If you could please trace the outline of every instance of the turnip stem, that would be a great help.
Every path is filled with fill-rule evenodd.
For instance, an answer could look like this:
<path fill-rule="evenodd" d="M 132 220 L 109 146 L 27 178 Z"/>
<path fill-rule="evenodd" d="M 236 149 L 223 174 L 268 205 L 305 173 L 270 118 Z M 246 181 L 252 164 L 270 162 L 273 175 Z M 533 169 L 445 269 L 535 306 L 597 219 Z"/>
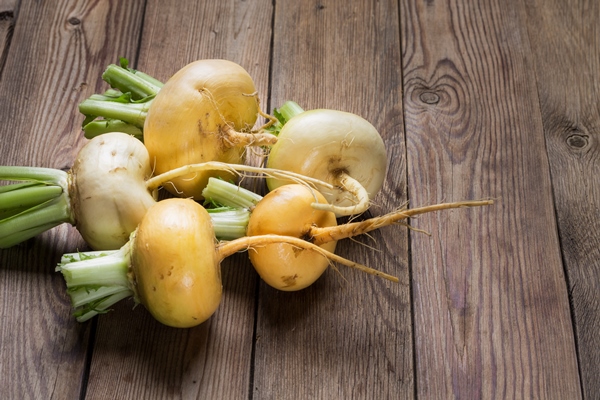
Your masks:
<path fill-rule="evenodd" d="M 245 236 L 250 216 L 250 210 L 241 208 L 222 207 L 224 208 L 211 209 L 207 209 L 210 216 L 215 234 L 216 237 L 221 240 L 230 240 Z"/>
<path fill-rule="evenodd" d="M 14 166 L 0 166 L 0 180 L 21 181 L 26 183 L 11 184 L 3 186 L 0 190 L 0 248 L 8 248 L 61 224 L 68 222 L 72 223 L 73 219 L 68 191 L 68 174 L 61 170 L 46 168 Z"/>
<path fill-rule="evenodd" d="M 278 243 L 286 243 L 301 249 L 313 251 L 317 252 L 331 261 L 337 263 L 395 282 L 399 282 L 398 278 L 377 270 L 349 260 L 328 251 L 318 246 L 299 238 L 273 234 L 266 235 L 248 236 L 226 242 L 221 242 L 217 247 L 217 251 L 221 260 L 237 252 L 242 251 L 250 250 L 257 247 Z"/>
<path fill-rule="evenodd" d="M 260 167 L 256 167 L 240 164 L 231 164 L 214 161 L 202 163 L 186 165 L 166 172 L 151 178 L 146 181 L 146 187 L 151 191 L 157 189 L 166 183 L 176 178 L 202 171 L 225 171 L 234 174 L 240 175 L 244 172 L 257 174 L 261 176 L 292 180 L 296 183 L 300 183 L 310 187 L 333 189 L 333 185 L 317 179 L 308 177 L 303 175 L 287 171 Z"/>
<path fill-rule="evenodd" d="M 157 94 L 163 86 L 162 82 L 155 79 L 146 74 L 113 64 L 110 64 L 102 75 L 103 80 L 107 82 L 110 86 L 119 90 L 124 93 L 130 93 L 134 99 L 141 99 L 149 96 L 153 96 Z"/>
<path fill-rule="evenodd" d="M 100 313 L 105 312 L 111 306 L 119 301 L 128 297 L 135 297 L 135 292 L 128 276 L 130 261 L 131 241 L 118 250 L 105 252 L 99 251 L 70 254 L 66 254 L 62 257 L 61 262 L 55 270 L 61 272 L 66 283 L 72 304 L 75 309 L 74 314 L 80 323 Z"/>
<path fill-rule="evenodd" d="M 263 197 L 251 191 L 229 182 L 214 177 L 210 177 L 207 184 L 202 193 L 203 197 L 208 200 L 227 207 L 243 208 L 251 210 Z"/>
<path fill-rule="evenodd" d="M 361 221 L 330 227 L 313 227 L 308 235 L 313 238 L 312 243 L 319 245 L 326 243 L 360 235 L 401 221 L 417 215 L 443 210 L 465 207 L 471 207 L 484 206 L 493 204 L 493 200 L 476 200 L 474 201 L 466 201 L 443 203 L 410 209 L 405 208 L 380 216 Z"/>
<path fill-rule="evenodd" d="M 132 135 L 143 142 L 143 133 L 141 128 L 129 123 L 123 121 L 108 119 L 109 120 L 99 119 L 87 123 L 84 127 L 85 137 L 88 139 L 110 132 L 121 132 Z"/>
<path fill-rule="evenodd" d="M 86 116 L 100 116 L 109 119 L 115 119 L 129 123 L 139 128 L 143 128 L 144 124 L 151 101 L 149 101 L 138 103 L 126 103 L 110 100 L 96 100 L 92 98 L 88 98 L 79 104 L 79 111 Z"/>
<path fill-rule="evenodd" d="M 277 112 L 284 121 L 280 121 L 283 125 L 288 121 L 295 116 L 300 114 L 306 111 L 301 107 L 294 101 L 286 101 L 282 106 L 277 109 Z"/>

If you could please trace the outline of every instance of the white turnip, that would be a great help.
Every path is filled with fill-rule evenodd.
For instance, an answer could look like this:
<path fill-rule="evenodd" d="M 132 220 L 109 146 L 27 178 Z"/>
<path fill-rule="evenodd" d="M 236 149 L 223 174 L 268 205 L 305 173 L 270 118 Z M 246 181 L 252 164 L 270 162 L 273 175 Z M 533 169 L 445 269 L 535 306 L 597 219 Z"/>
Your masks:
<path fill-rule="evenodd" d="M 66 172 L 58 169 L 14 166 L 0 166 L 0 180 L 25 181 L 0 187 L 0 248 L 10 247 L 63 223 L 73 224 L 91 248 L 97 250 L 117 250 L 126 243 L 132 231 L 137 227 L 148 208 L 156 202 L 156 191 L 164 181 L 177 174 L 171 174 L 167 177 L 153 177 L 149 156 L 143 144 L 129 134 L 111 132 L 92 139 L 80 150 L 71 169 Z M 248 212 L 243 210 L 213 210 L 211 214 L 218 238 L 229 239 L 243 235 L 248 219 Z M 208 167 L 204 165 L 189 166 L 204 171 L 225 171 L 235 173 L 234 166 L 215 162 Z M 189 169 L 183 169 L 180 173 L 188 173 Z"/>
<path fill-rule="evenodd" d="M 279 132 L 277 141 L 270 149 L 267 166 L 271 168 L 291 171 L 333 184 L 334 190 L 320 190 L 330 204 L 316 205 L 317 207 L 335 212 L 337 216 L 358 214 L 368 210 L 372 200 L 380 190 L 385 179 L 387 164 L 387 155 L 384 143 L 379 133 L 371 123 L 356 114 L 330 109 L 319 109 L 304 111 L 295 103 L 287 102 L 282 108 L 284 123 Z M 270 191 L 289 182 L 285 180 L 270 178 L 267 182 Z"/>

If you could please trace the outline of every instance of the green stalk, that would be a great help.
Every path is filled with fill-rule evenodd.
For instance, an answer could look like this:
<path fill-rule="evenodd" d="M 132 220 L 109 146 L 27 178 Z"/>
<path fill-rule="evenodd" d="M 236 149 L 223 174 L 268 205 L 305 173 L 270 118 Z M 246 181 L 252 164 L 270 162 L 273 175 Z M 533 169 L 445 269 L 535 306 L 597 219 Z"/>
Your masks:
<path fill-rule="evenodd" d="M 79 104 L 79 111 L 89 118 L 94 117 L 102 117 L 105 119 L 116 119 L 133 125 L 139 128 L 143 128 L 147 112 L 152 102 L 151 98 L 144 102 L 136 103 L 132 102 L 126 103 L 112 99 L 108 100 L 100 100 L 92 98 L 88 98 Z M 86 121 L 85 125 L 92 121 Z"/>
<path fill-rule="evenodd" d="M 101 251 L 66 254 L 62 257 L 61 262 L 55 270 L 61 272 L 65 280 L 74 310 L 74 315 L 80 323 L 100 313 L 106 313 L 111 306 L 128 297 L 136 297 L 127 273 L 130 266 L 131 240 L 120 249 L 116 251 L 102 252 Z"/>
<path fill-rule="evenodd" d="M 296 102 L 292 101 L 286 101 L 282 106 L 273 110 L 273 116 L 276 118 L 277 122 L 265 130 L 275 135 L 278 135 L 282 128 L 291 118 L 304 112 L 304 110 Z"/>
<path fill-rule="evenodd" d="M 102 75 L 103 80 L 107 82 L 111 87 L 117 89 L 123 93 L 131 93 L 132 99 L 139 100 L 150 96 L 154 96 L 159 92 L 163 85 L 163 83 L 148 75 L 134 70 L 113 64 L 110 64 Z"/>
<path fill-rule="evenodd" d="M 221 179 L 211 177 L 202 193 L 204 198 L 219 205 L 230 207 L 252 209 L 263 197 L 251 191 Z"/>
<path fill-rule="evenodd" d="M 246 230 L 250 216 L 250 211 L 246 209 L 240 208 L 221 207 L 219 208 L 207 209 L 211 218 L 215 234 L 216 237 L 221 240 L 231 240 L 246 236 Z"/>
<path fill-rule="evenodd" d="M 277 115 L 279 113 L 278 118 L 283 125 L 293 117 L 300 114 L 306 111 L 301 107 L 294 101 L 286 101 L 280 108 L 276 109 Z"/>
<path fill-rule="evenodd" d="M 120 66 L 113 64 L 109 65 L 102 75 L 103 79 L 112 87 L 103 94 L 93 94 L 79 105 L 79 111 L 86 116 L 83 125 L 85 137 L 89 139 L 104 133 L 118 131 L 134 135 L 138 139 L 143 140 L 143 125 L 153 99 L 163 86 L 162 82 L 144 73 L 127 67 L 127 60 L 122 59 Z"/>
<path fill-rule="evenodd" d="M 12 166 L 0 166 L 0 180 L 17 181 L 23 181 L 24 183 L 11 184 L 3 186 L 0 190 L 0 248 L 7 248 L 15 245 L 63 223 L 73 223 L 70 200 L 68 192 L 68 174 L 61 170 L 45 168 Z"/>
<path fill-rule="evenodd" d="M 111 120 L 97 119 L 86 124 L 83 129 L 86 139 L 91 139 L 102 134 L 113 132 L 121 132 L 129 134 L 135 137 L 139 140 L 143 141 L 143 133 L 141 128 L 123 121 L 117 120 Z"/>

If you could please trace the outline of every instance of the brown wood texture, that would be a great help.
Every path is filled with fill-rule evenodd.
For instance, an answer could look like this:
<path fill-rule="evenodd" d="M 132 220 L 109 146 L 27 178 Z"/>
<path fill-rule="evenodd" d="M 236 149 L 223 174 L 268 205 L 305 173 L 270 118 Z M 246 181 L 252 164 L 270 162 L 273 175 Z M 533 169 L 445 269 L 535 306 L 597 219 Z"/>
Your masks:
<path fill-rule="evenodd" d="M 576 398 L 580 396 L 578 369 L 567 291 L 556 227 L 547 157 L 523 7 L 520 2 L 435 2 L 407 2 L 402 2 L 403 52 L 408 181 L 411 204 L 459 200 L 465 198 L 495 198 L 497 204 L 485 209 L 459 210 L 423 216 L 414 222 L 415 227 L 429 231 L 431 236 L 411 234 L 413 277 L 417 396 L 422 397 L 467 398 Z"/>
<path fill-rule="evenodd" d="M 128 299 L 109 312 L 81 325 L 74 320 L 62 277 L 53 270 L 63 253 L 87 249 L 75 228 L 64 224 L 10 249 L 0 250 L 0 399 L 178 399 L 201 398 L 237 399 L 512 398 L 567 399 L 598 398 L 600 299 L 600 226 L 599 133 L 599 5 L 589 0 L 480 1 L 244 0 L 202 1 L 0 0 L 0 165 L 32 165 L 67 170 L 84 142 L 77 104 L 92 93 L 107 89 L 100 76 L 105 67 L 123 55 L 137 68 L 163 80 L 190 61 L 202 58 L 225 58 L 243 65 L 254 78 L 263 109 L 269 112 L 291 98 L 305 108 L 331 108 L 358 113 L 379 129 L 388 151 L 388 171 L 384 188 L 364 217 L 383 214 L 409 201 L 411 207 L 447 201 L 493 197 L 494 206 L 438 212 L 412 219 L 410 226 L 390 226 L 369 236 L 338 243 L 337 254 L 400 277 L 399 285 L 340 266 L 339 273 L 331 269 L 310 288 L 294 293 L 278 292 L 260 281 L 243 252 L 222 263 L 224 300 L 211 320 L 191 330 L 165 327 Z M 246 179 L 244 185 L 264 191 L 262 183 Z M 257 164 L 260 157 L 252 153 L 248 161 Z"/>
<path fill-rule="evenodd" d="M 560 1 L 535 1 L 527 3 L 528 29 L 534 56 L 538 91 L 544 131 L 549 158 L 558 224 L 575 323 L 583 391 L 585 398 L 597 398 L 600 391 L 600 339 L 598 335 L 600 324 L 600 238 L 597 233 L 600 229 L 600 109 L 599 105 L 600 93 L 600 30 L 597 23 L 600 12 L 600 3 L 591 1 L 580 1 L 567 4 Z"/>
<path fill-rule="evenodd" d="M 118 15 L 140 16 L 141 2 L 75 2 L 67 1 L 35 2 L 25 1 L 20 4 L 0 83 L 2 139 L 0 143 L 0 156 L 3 165 L 27 165 L 63 169 L 69 169 L 83 140 L 80 130 L 81 119 L 77 114 L 77 104 L 92 93 L 106 64 L 128 48 L 136 48 L 137 37 L 130 38 L 129 24 Z M 77 232 L 66 224 L 41 235 L 36 239 L 0 252 L 0 301 L 2 305 L 0 322 L 0 397 L 8 399 L 27 398 L 77 398 L 83 389 L 90 325 L 76 324 L 72 319 L 69 302 L 65 295 L 64 283 L 53 269 L 63 253 L 86 248 Z M 103 46 L 104 41 L 114 43 L 111 47 Z"/>
<path fill-rule="evenodd" d="M 312 287 L 297 293 L 277 292 L 264 284 L 260 285 L 256 351 L 254 397 L 269 399 L 296 398 L 411 398 L 414 392 L 412 366 L 413 359 L 411 338 L 410 283 L 407 253 L 407 231 L 405 227 L 390 227 L 373 235 L 372 240 L 345 241 L 338 243 L 336 253 L 352 260 L 370 265 L 399 277 L 401 284 L 394 284 L 340 267 L 340 275 L 330 270 Z M 397 23 L 397 4 L 393 1 L 367 2 L 357 1 L 345 2 L 310 1 L 306 2 L 280 2 L 276 4 L 273 36 L 274 40 L 272 67 L 271 109 L 293 98 L 305 109 L 330 108 L 357 113 L 371 122 L 381 133 L 386 143 L 390 162 L 384 191 L 376 199 L 370 214 L 375 215 L 397 208 L 406 200 L 402 109 L 399 29 Z"/>

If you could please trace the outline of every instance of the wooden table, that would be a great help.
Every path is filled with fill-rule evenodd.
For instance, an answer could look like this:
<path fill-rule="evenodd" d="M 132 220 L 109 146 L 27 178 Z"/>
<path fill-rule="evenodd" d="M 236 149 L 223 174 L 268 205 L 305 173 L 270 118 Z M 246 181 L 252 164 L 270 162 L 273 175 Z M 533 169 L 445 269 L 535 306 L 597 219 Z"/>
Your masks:
<path fill-rule="evenodd" d="M 324 107 L 354 112 L 374 123 L 387 145 L 389 164 L 386 182 L 368 215 L 380 215 L 408 201 L 411 207 L 445 201 L 494 198 L 493 207 L 438 212 L 411 219 L 411 226 L 429 233 L 393 226 L 365 238 L 338 244 L 338 254 L 400 277 L 399 285 L 351 270 L 329 271 L 313 286 L 297 293 L 276 292 L 258 279 L 244 253 L 223 262 L 224 300 L 214 317 L 194 329 L 167 329 L 127 300 L 110 312 L 82 325 L 74 321 L 62 277 L 53 270 L 62 253 L 87 249 L 75 228 L 64 224 L 16 247 L 0 251 L 0 399 L 147 399 L 186 398 L 229 399 L 319 399 L 456 398 L 597 399 L 600 395 L 600 157 L 600 2 L 579 0 L 484 1 L 380 0 L 66 1 L 0 0 L 0 136 L 0 164 L 41 166 L 68 170 L 84 142 L 77 104 L 92 93 L 107 89 L 100 77 L 105 67 L 125 55 L 133 66 L 164 80 L 191 60 L 222 57 L 243 65 L 254 78 L 266 112 L 293 98 L 306 109 Z"/>

